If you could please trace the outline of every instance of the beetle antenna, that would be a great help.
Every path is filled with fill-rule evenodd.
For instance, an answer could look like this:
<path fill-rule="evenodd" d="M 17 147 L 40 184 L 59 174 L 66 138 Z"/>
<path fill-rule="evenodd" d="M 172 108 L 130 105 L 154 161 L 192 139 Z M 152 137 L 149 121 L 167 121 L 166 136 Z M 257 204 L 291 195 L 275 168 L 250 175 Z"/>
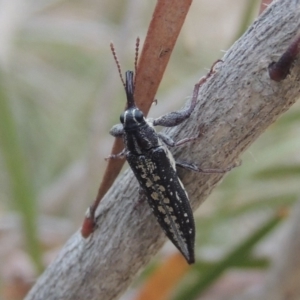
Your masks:
<path fill-rule="evenodd" d="M 134 60 L 135 73 L 134 86 L 136 82 L 137 71 L 137 67 L 139 52 L 140 39 L 138 36 L 136 40 L 135 55 L 135 62 Z"/>
<path fill-rule="evenodd" d="M 110 46 L 111 50 L 115 61 L 117 66 L 118 72 L 122 83 L 125 89 L 126 89 L 126 87 L 124 79 L 122 75 L 120 64 L 116 54 L 114 46 L 112 42 L 111 41 Z"/>

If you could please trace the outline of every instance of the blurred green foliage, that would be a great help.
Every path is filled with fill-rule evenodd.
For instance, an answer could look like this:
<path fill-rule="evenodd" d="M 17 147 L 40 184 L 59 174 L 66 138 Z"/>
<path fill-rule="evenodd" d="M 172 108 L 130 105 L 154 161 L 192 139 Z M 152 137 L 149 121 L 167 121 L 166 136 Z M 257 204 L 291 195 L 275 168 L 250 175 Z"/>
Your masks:
<path fill-rule="evenodd" d="M 24 225 L 16 230 L 23 229 L 26 248 L 38 270 L 42 269 L 42 245 L 45 241 L 43 219 L 50 220 L 47 227 L 59 220 L 67 220 L 75 231 L 81 223 L 86 207 L 93 201 L 105 164 L 103 158 L 109 154 L 113 139 L 108 136 L 108 130 L 116 121 L 123 106 L 123 90 L 109 48 L 109 42 L 113 39 L 124 71 L 132 66 L 135 36 L 145 37 L 154 4 L 142 1 L 93 0 L 83 1 L 45 1 L 24 1 L 22 6 L 13 0 L 10 7 L 4 0 L 0 7 L 6 14 L 5 22 L 7 26 L 0 28 L 1 44 L 0 59 L 2 63 L 0 90 L 0 212 L 0 216 L 8 216 L 15 210 L 20 217 Z M 298 136 L 300 105 L 296 104 L 245 153 L 242 166 L 231 172 L 199 211 L 197 221 L 197 255 L 199 262 L 192 271 L 202 268 L 201 276 L 191 274 L 198 284 L 207 287 L 208 283 L 203 283 L 203 269 L 214 280 L 226 269 L 235 264 L 266 268 L 269 264 L 268 260 L 251 256 L 248 262 L 239 260 L 223 265 L 226 259 L 240 249 L 242 241 L 265 229 L 265 223 L 280 207 L 290 207 L 298 197 L 300 168 L 299 161 L 300 140 Z M 177 44 L 158 94 L 159 104 L 169 111 L 169 107 L 180 107 L 187 95 L 191 94 L 193 84 L 215 60 L 222 56 L 219 50 L 227 48 L 247 27 L 258 10 L 258 1 L 227 0 L 219 10 L 220 3 L 194 2 Z M 252 250 L 266 236 L 262 234 L 252 239 L 248 251 Z M 182 96 L 167 104 L 163 101 L 178 93 L 178 85 Z M 211 263 L 205 260 L 207 252 L 216 254 L 213 260 L 220 262 Z M 186 284 L 189 293 L 196 287 Z M 267 229 L 272 230 L 276 222 Z M 196 295 L 201 292 L 198 286 Z"/>

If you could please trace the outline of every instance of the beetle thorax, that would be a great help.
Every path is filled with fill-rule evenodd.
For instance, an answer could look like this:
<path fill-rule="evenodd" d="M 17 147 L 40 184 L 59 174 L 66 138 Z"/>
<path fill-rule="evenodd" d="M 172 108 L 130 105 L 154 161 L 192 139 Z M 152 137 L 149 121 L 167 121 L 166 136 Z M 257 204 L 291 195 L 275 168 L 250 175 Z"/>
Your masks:
<path fill-rule="evenodd" d="M 138 108 L 134 107 L 129 109 L 128 109 L 121 115 L 120 119 L 122 124 L 123 124 L 125 132 L 126 131 L 133 131 L 145 125 L 146 123 L 146 121 L 142 112 Z"/>
<path fill-rule="evenodd" d="M 160 141 L 153 127 L 152 123 L 148 121 L 144 118 L 143 113 L 139 109 L 135 108 L 130 108 L 124 112 L 121 116 L 121 121 L 124 127 L 124 143 L 126 144 L 126 148 L 129 152 L 134 153 L 141 155 L 146 151 L 161 145 Z"/>

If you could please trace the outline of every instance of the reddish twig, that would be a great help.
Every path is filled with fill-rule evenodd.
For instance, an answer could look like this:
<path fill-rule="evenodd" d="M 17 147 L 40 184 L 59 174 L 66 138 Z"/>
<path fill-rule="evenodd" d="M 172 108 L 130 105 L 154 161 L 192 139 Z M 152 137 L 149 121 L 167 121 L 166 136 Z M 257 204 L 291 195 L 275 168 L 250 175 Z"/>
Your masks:
<path fill-rule="evenodd" d="M 268 6 L 269 5 L 271 4 L 273 0 L 261 0 L 261 1 L 259 12 L 259 16 Z"/>
<path fill-rule="evenodd" d="M 143 112 L 146 116 L 151 106 L 172 52 L 190 6 L 193 0 L 162 0 L 157 2 L 152 19 L 150 23 L 137 69 L 135 94 L 136 104 Z M 109 189 L 120 172 L 125 161 L 123 158 L 118 160 L 109 160 L 101 183 L 98 192 L 97 196 L 94 202 L 89 208 L 83 223 L 81 232 L 83 237 L 87 238 L 95 230 L 95 212 L 101 200 Z M 112 155 L 121 152 L 123 148 L 123 143 L 121 139 L 116 138 L 112 148 Z"/>

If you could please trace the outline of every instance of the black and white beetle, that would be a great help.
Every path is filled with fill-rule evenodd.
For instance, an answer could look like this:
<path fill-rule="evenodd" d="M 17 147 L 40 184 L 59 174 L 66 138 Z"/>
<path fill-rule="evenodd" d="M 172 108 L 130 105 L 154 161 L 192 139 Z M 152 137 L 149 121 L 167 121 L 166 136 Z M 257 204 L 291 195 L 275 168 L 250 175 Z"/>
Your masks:
<path fill-rule="evenodd" d="M 159 126 L 170 127 L 176 126 L 189 118 L 195 107 L 200 86 L 207 78 L 213 74 L 213 69 L 195 86 L 192 100 L 189 107 L 183 110 L 176 112 L 172 112 L 153 120 L 145 118 L 142 112 L 136 107 L 134 99 L 134 73 L 127 70 L 125 84 L 122 78 L 119 65 L 114 52 L 112 48 L 125 89 L 127 98 L 127 109 L 121 114 L 120 118 L 121 124 L 117 124 L 110 130 L 110 134 L 116 137 L 122 137 L 124 142 L 125 148 L 122 152 L 116 155 L 112 155 L 108 158 L 115 158 L 125 156 L 155 216 L 161 227 L 167 236 L 184 256 L 189 264 L 194 263 L 195 224 L 192 211 L 187 193 L 177 174 L 176 166 L 183 167 L 197 172 L 210 173 L 223 173 L 228 171 L 232 168 L 224 169 L 201 169 L 193 164 L 175 162 L 173 157 L 167 146 L 171 147 L 178 146 L 195 139 L 199 137 L 188 138 L 175 142 L 169 137 L 160 133 L 156 133 L 154 126 L 161 125 Z"/>

